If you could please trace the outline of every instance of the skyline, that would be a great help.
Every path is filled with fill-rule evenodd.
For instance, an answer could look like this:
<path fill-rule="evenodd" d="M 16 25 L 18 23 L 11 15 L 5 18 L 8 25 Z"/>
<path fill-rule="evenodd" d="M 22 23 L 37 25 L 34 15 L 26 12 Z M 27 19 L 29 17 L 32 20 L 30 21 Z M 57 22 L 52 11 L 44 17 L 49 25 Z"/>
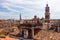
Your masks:
<path fill-rule="evenodd" d="M 0 19 L 19 19 L 20 16 L 19 15 L 21 14 L 23 19 L 30 19 L 34 17 L 34 15 L 36 15 L 40 18 L 44 17 L 45 13 L 45 9 L 47 2 L 50 8 L 50 13 L 51 17 L 50 15 L 51 19 L 60 19 L 59 16 L 60 18 L 60 7 L 59 9 L 60 5 L 59 6 L 60 2 L 59 0 L 51 0 L 53 1 L 49 0 L 0 0 Z M 51 5 L 51 3 L 52 3 L 52 4 Z"/>

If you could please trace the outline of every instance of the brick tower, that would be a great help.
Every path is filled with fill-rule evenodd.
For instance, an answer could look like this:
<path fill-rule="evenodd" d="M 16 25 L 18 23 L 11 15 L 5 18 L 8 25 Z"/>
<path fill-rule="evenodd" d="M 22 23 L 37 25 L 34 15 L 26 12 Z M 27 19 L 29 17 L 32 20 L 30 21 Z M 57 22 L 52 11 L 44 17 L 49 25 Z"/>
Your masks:
<path fill-rule="evenodd" d="M 48 4 L 46 4 L 45 11 L 45 18 L 46 22 L 51 22 L 49 21 L 50 17 L 50 10 Z"/>

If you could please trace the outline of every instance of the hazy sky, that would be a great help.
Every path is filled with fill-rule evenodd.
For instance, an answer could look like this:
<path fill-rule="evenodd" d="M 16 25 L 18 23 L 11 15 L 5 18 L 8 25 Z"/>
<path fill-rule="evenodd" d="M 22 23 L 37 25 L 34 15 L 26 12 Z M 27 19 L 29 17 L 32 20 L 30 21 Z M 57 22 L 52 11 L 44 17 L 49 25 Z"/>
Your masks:
<path fill-rule="evenodd" d="M 45 9 L 46 4 L 48 3 L 50 8 L 51 19 L 60 19 L 60 0 L 0 0 L 0 19 L 19 19 L 19 16 L 21 12 L 22 18 L 26 19 L 27 17 L 27 19 L 32 18 L 33 18 L 34 15 L 36 15 L 40 18 L 44 17 Z"/>

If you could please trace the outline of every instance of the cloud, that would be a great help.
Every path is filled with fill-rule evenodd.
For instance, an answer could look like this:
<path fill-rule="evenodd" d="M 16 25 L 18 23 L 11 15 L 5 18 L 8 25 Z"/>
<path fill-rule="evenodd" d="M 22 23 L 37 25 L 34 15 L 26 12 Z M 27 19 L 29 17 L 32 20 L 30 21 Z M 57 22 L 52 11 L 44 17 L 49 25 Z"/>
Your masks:
<path fill-rule="evenodd" d="M 17 15 L 11 12 L 9 14 L 6 12 L 0 12 L 0 19 L 17 19 L 18 21 L 19 17 L 17 13 Z"/>
<path fill-rule="evenodd" d="M 60 13 L 60 8 L 59 4 L 60 4 L 59 0 L 50 0 L 52 1 L 48 0 L 1 0 L 0 3 L 0 15 L 2 11 L 2 14 L 1 19 L 2 17 L 6 18 L 8 17 L 9 19 L 10 17 L 10 16 L 16 19 L 17 19 L 17 17 L 20 18 L 18 17 L 20 13 L 22 14 L 22 18 L 33 18 L 34 15 L 36 15 L 41 18 L 44 17 L 45 9 L 45 7 L 48 1 L 48 3 L 50 8 L 51 18 L 52 19 L 56 18 L 57 20 L 60 16 L 59 17 Z M 9 16 L 6 15 L 7 13 L 8 15 Z M 7 16 L 7 17 L 3 17 L 6 16 Z M 12 15 L 13 13 L 13 17 Z M 16 16 L 16 15 L 17 15 L 18 16 Z M 54 15 L 54 16 L 53 17 L 53 15 Z"/>

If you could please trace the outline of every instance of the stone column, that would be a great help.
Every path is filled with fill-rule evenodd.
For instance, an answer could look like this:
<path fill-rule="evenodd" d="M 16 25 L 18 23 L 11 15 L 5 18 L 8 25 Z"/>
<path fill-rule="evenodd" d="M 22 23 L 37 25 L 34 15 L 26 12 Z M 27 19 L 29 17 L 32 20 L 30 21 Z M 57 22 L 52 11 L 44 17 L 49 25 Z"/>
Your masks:
<path fill-rule="evenodd" d="M 22 36 L 22 28 L 20 28 L 20 33 Z"/>
<path fill-rule="evenodd" d="M 34 28 L 33 27 L 31 28 L 32 32 L 32 38 L 34 38 Z"/>
<path fill-rule="evenodd" d="M 28 30 L 26 29 L 24 29 L 24 38 L 28 38 Z"/>
<path fill-rule="evenodd" d="M 60 32 L 60 27 L 58 27 L 58 32 Z"/>

